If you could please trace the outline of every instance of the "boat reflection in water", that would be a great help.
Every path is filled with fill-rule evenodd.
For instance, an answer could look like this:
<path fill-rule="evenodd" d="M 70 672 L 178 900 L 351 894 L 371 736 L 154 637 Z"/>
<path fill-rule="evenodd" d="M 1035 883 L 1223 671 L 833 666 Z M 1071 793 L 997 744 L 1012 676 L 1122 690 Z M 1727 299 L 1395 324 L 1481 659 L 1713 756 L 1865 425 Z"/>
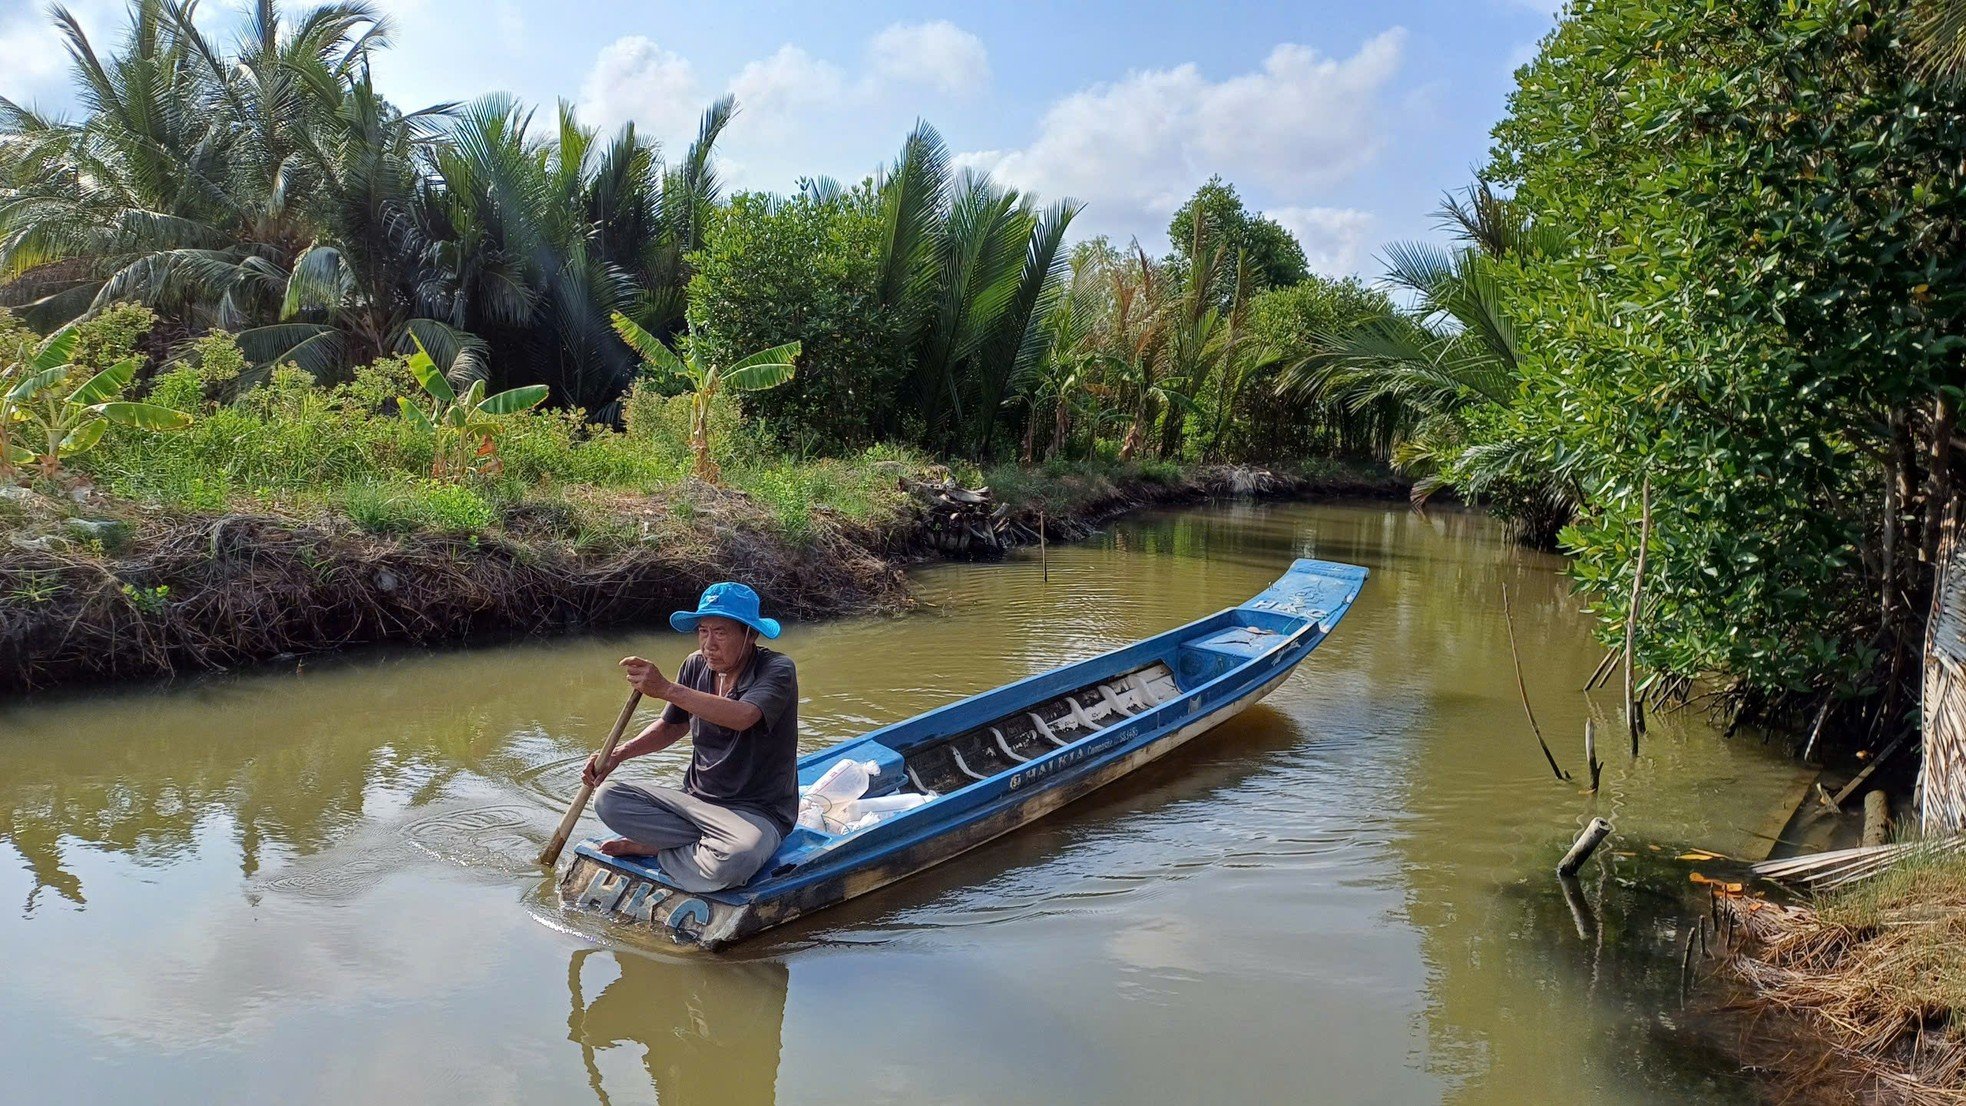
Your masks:
<path fill-rule="evenodd" d="M 612 1103 L 603 1075 L 625 1102 L 648 1101 L 638 1089 L 621 1086 L 628 1064 L 616 1063 L 637 1049 L 661 1106 L 748 1106 L 775 1102 L 789 971 L 779 960 L 738 961 L 697 956 L 657 956 L 629 950 L 580 949 L 572 954 L 568 968 L 569 1001 L 568 1039 L 579 1046 L 591 1088 L 604 1106 Z M 601 979 L 608 979 L 590 999 L 587 991 Z"/>

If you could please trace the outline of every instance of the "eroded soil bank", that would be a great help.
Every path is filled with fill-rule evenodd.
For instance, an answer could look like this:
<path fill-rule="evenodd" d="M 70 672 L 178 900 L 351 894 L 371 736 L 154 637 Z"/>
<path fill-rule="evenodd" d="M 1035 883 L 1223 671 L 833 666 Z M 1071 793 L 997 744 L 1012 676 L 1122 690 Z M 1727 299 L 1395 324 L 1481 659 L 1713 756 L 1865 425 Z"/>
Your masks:
<path fill-rule="evenodd" d="M 0 559 L 0 693 L 103 680 L 142 680 L 377 643 L 431 644 L 649 623 L 686 604 L 709 582 L 734 577 L 753 583 L 773 608 L 799 620 L 906 605 L 901 565 L 954 552 L 982 556 L 1037 539 L 1040 527 L 1052 541 L 1079 538 L 1126 510 L 1239 495 L 1264 498 L 1403 497 L 1407 484 L 1381 471 L 1335 469 L 1311 475 L 1242 468 L 1197 468 L 1169 478 L 1056 477 L 970 507 L 963 528 L 987 530 L 990 541 L 948 541 L 949 517 L 932 496 L 897 494 L 892 509 L 865 522 L 820 514 L 802 532 L 790 532 L 765 508 L 741 492 L 691 482 L 657 497 L 622 496 L 607 505 L 611 537 L 595 542 L 590 526 L 529 504 L 510 508 L 497 526 L 477 534 L 377 534 L 334 516 L 297 517 L 251 514 L 165 516 L 128 505 L 98 503 L 93 522 L 58 517 L 68 506 L 27 492 L 10 496 L 14 531 Z M 920 481 L 904 476 L 896 484 L 920 489 Z"/>
<path fill-rule="evenodd" d="M 1858 1102 L 1894 1106 L 1966 1102 L 1966 1043 L 1958 1018 L 1966 1000 L 1966 860 L 1947 852 L 1918 850 L 1881 875 L 1799 902 L 1775 901 L 1755 893 L 1724 895 L 1716 901 L 1713 953 L 1703 1011 L 1711 1033 L 1746 1069 L 1758 1072 L 1766 1101 L 1801 1104 Z"/>

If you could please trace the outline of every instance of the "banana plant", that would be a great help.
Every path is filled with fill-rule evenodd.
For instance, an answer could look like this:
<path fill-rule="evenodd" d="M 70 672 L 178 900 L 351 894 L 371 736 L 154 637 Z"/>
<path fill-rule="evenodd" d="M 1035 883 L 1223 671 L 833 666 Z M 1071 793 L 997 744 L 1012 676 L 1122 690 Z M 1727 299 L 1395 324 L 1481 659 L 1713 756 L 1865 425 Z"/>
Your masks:
<path fill-rule="evenodd" d="M 93 449 L 112 424 L 150 431 L 182 430 L 191 424 L 190 415 L 156 405 L 115 399 L 133 380 L 138 364 L 136 357 L 125 358 L 68 392 L 63 386 L 76 367 L 68 361 L 78 338 L 72 323 L 38 343 L 24 337 L 0 370 L 0 478 L 11 478 L 18 466 L 38 464 L 46 478 L 58 475 L 63 459 Z"/>
<path fill-rule="evenodd" d="M 721 472 L 711 457 L 709 437 L 709 416 L 716 396 L 726 388 L 737 392 L 760 391 L 778 387 L 792 379 L 802 344 L 796 341 L 755 352 L 726 367 L 712 367 L 693 348 L 687 357 L 681 357 L 626 316 L 616 311 L 612 317 L 614 329 L 641 357 L 651 373 L 686 383 L 692 395 L 690 442 L 696 476 L 707 483 L 717 484 Z"/>
<path fill-rule="evenodd" d="M 432 477 L 441 481 L 473 474 L 493 474 L 503 469 L 497 450 L 497 437 L 502 428 L 501 418 L 531 409 L 547 399 L 549 388 L 545 385 L 530 385 L 487 396 L 484 380 L 475 380 L 461 397 L 424 348 L 420 340 L 413 339 L 415 348 L 408 361 L 408 367 L 432 403 L 427 412 L 406 397 L 397 397 L 402 417 L 433 440 Z"/>

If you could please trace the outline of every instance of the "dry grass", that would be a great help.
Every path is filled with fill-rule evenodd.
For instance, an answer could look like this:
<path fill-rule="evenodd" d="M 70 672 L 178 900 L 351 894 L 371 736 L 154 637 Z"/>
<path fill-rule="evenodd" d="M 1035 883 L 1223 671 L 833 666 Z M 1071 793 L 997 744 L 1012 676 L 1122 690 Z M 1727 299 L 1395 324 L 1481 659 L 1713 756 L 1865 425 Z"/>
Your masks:
<path fill-rule="evenodd" d="M 1885 1103 L 1966 1103 L 1966 858 L 1955 854 L 1916 854 L 1885 873 L 1807 906 L 1783 906 L 1749 898 L 1728 901 L 1740 939 L 1726 967 L 1745 988 L 1737 1006 L 1751 1016 L 1741 1049 L 1750 1063 L 1775 1071 L 1797 1101 L 1855 1101 Z"/>

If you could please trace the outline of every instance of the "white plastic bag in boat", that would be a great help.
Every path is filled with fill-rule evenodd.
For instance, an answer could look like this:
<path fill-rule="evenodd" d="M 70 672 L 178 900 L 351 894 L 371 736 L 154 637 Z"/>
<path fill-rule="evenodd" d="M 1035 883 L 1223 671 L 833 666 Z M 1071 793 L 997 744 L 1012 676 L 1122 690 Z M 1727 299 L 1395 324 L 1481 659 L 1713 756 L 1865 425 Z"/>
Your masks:
<path fill-rule="evenodd" d="M 859 798 L 849 804 L 850 808 L 863 814 L 876 813 L 884 816 L 915 808 L 929 801 L 933 796 L 914 792 Z"/>
<path fill-rule="evenodd" d="M 817 831 L 843 833 L 845 806 L 863 796 L 878 768 L 877 761 L 858 762 L 846 757 L 831 765 L 812 785 L 801 789 L 798 824 Z"/>
<path fill-rule="evenodd" d="M 859 762 L 843 759 L 833 765 L 811 786 L 802 789 L 798 824 L 812 830 L 836 834 L 844 834 L 866 828 L 894 815 L 927 802 L 932 796 L 916 793 L 863 797 L 878 769 L 876 761 Z"/>
<path fill-rule="evenodd" d="M 876 761 L 855 761 L 849 758 L 843 758 L 831 766 L 811 785 L 803 790 L 804 794 L 829 807 L 857 799 L 864 795 L 879 767 Z"/>
<path fill-rule="evenodd" d="M 844 827 L 841 832 L 856 832 L 876 824 L 902 812 L 919 806 L 930 801 L 931 796 L 918 793 L 904 793 L 892 795 L 862 798 L 847 803 L 837 817 Z"/>

